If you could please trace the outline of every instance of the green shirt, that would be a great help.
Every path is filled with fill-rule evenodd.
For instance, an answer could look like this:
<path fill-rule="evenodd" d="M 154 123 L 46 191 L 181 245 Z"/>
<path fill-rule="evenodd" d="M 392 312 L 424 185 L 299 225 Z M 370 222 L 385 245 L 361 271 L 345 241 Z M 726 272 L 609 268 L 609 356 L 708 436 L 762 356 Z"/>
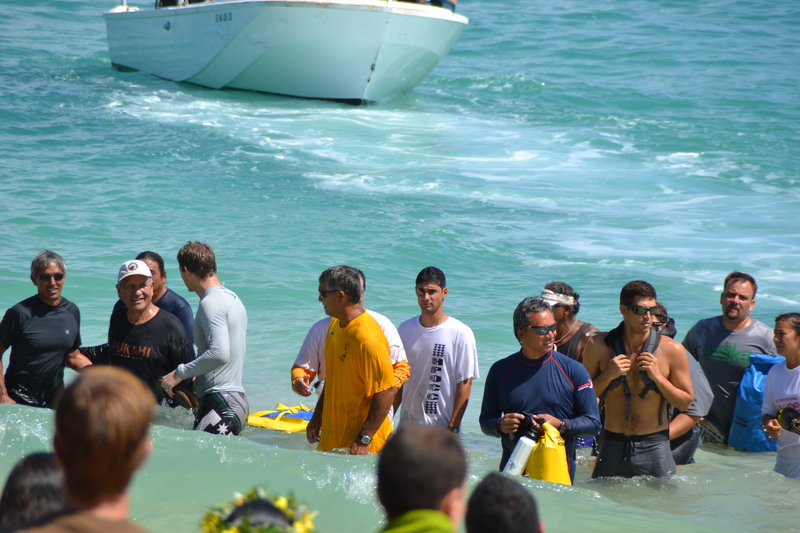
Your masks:
<path fill-rule="evenodd" d="M 425 509 L 416 510 L 410 511 L 390 521 L 382 531 L 384 533 L 454 533 L 453 525 L 448 516 L 440 511 Z"/>

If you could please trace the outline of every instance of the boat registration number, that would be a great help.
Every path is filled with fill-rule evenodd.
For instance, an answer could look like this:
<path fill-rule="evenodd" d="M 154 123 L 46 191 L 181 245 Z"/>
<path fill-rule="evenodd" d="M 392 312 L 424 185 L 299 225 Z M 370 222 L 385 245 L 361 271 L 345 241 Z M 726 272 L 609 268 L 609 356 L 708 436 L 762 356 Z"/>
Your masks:
<path fill-rule="evenodd" d="M 215 17 L 215 22 L 219 23 L 220 22 L 225 22 L 232 21 L 232 13 L 223 13 L 221 14 L 216 14 Z"/>

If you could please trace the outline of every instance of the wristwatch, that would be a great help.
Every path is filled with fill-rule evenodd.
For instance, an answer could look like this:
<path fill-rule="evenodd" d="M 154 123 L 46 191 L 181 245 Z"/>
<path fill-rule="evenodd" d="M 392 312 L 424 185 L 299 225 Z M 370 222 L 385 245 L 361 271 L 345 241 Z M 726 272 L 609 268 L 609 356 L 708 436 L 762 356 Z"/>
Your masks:
<path fill-rule="evenodd" d="M 459 433 L 460 431 L 458 427 L 454 426 L 447 426 L 448 431 L 452 433 Z"/>
<path fill-rule="evenodd" d="M 364 434 L 359 434 L 356 439 L 357 442 L 364 446 L 368 446 L 371 442 L 373 438 L 369 436 Z"/>

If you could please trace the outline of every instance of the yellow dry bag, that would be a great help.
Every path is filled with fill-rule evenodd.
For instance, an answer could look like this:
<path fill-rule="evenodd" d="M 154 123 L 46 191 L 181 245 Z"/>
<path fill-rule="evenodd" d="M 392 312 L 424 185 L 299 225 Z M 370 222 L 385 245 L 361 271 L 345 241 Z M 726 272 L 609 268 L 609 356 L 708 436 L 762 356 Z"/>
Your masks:
<path fill-rule="evenodd" d="M 530 478 L 572 486 L 568 465 L 564 440 L 556 428 L 546 422 L 541 425 L 541 433 L 531 454 L 525 470 L 526 475 Z"/>

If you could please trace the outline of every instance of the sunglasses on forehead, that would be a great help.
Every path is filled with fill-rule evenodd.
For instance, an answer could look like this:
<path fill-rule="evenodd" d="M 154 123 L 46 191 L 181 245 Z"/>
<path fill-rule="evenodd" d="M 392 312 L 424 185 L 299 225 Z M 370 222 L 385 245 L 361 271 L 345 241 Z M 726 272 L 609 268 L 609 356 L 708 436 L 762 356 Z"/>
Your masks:
<path fill-rule="evenodd" d="M 542 335 L 543 336 L 555 331 L 557 327 L 555 323 L 549 326 L 524 326 L 523 329 L 529 329 L 538 335 Z"/>
<path fill-rule="evenodd" d="M 658 311 L 658 306 L 649 307 L 636 305 L 633 305 L 628 308 L 635 314 L 638 315 L 644 315 L 649 312 L 654 317 Z"/>
<path fill-rule="evenodd" d="M 57 281 L 61 281 L 65 277 L 64 273 L 49 274 L 47 273 L 37 273 L 36 275 L 39 279 L 43 281 L 48 282 L 53 278 Z"/>

